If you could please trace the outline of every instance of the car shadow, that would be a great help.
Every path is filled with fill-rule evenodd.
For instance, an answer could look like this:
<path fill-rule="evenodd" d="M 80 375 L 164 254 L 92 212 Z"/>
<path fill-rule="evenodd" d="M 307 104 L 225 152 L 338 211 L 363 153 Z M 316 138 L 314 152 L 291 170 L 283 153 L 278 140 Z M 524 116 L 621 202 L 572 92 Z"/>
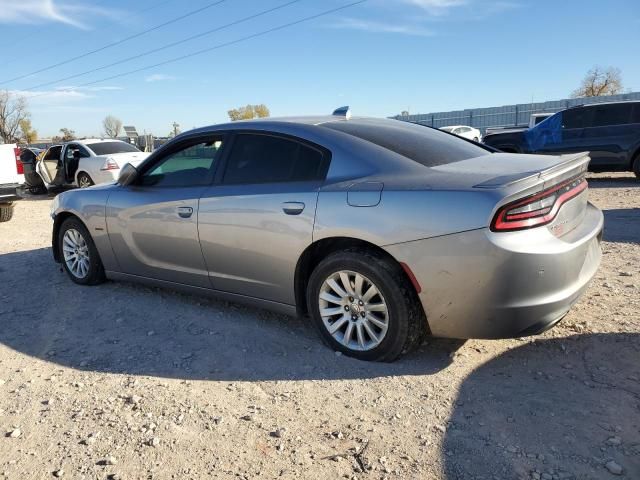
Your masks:
<path fill-rule="evenodd" d="M 446 479 L 481 478 L 528 479 L 532 478 L 595 479 L 614 478 L 605 466 L 611 460 L 623 469 L 624 478 L 640 478 L 640 335 L 628 333 L 587 334 L 558 339 L 538 340 L 507 352 L 481 366 L 466 378 L 459 391 L 455 410 L 450 417 L 443 444 L 445 475 Z"/>
<path fill-rule="evenodd" d="M 307 321 L 222 301 L 121 282 L 110 282 L 94 287 L 85 287 L 74 284 L 54 261 L 49 247 L 35 250 L 0 255 L 0 278 L 5 288 L 0 296 L 0 342 L 14 350 L 40 359 L 81 370 L 186 379 L 235 381 L 369 378 L 402 375 L 429 375 L 447 368 L 451 362 L 451 354 L 465 342 L 432 339 L 422 347 L 393 364 L 367 363 L 341 356 L 324 346 Z"/>
<path fill-rule="evenodd" d="M 640 188 L 640 179 L 637 179 L 632 173 L 628 176 L 590 176 L 587 178 L 590 189 L 599 188 Z"/>
<path fill-rule="evenodd" d="M 603 236 L 604 240 L 609 242 L 626 243 L 640 243 L 640 239 L 635 231 L 634 226 L 640 223 L 640 208 L 630 208 L 626 209 L 611 209 L 603 210 L 605 224 Z"/>

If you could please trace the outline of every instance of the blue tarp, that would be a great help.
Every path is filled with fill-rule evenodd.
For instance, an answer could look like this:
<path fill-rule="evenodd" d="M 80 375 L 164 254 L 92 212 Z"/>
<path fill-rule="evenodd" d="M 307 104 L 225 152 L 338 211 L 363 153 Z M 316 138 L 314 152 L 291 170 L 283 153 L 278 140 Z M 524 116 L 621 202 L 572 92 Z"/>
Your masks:
<path fill-rule="evenodd" d="M 546 119 L 534 127 L 529 129 L 524 132 L 524 137 L 528 147 L 528 151 L 533 152 L 543 149 L 547 145 L 552 145 L 562 143 L 562 111 Z"/>

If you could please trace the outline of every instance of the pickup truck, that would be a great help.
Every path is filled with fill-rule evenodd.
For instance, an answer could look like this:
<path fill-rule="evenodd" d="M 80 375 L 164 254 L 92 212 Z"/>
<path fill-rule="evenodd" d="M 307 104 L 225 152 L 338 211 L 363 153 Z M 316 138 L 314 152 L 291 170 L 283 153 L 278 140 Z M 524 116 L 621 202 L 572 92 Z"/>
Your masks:
<path fill-rule="evenodd" d="M 553 115 L 553 113 L 536 113 L 530 115 L 529 124 L 527 125 L 525 124 L 512 126 L 490 127 L 486 128 L 486 134 L 498 133 L 506 131 L 523 131 L 529 128 L 533 128 L 534 127 L 546 119 Z"/>
<path fill-rule="evenodd" d="M 6 222 L 12 219 L 13 213 L 13 203 L 21 198 L 17 192 L 18 187 L 24 182 L 23 166 L 20 160 L 20 149 L 14 144 L 0 144 L 0 222 Z"/>

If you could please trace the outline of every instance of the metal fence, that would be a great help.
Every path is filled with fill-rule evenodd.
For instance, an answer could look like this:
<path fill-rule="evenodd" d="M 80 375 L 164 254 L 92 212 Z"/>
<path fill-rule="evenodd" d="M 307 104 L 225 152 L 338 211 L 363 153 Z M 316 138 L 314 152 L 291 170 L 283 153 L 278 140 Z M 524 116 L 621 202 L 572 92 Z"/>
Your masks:
<path fill-rule="evenodd" d="M 391 118 L 418 123 L 438 128 L 451 125 L 468 125 L 479 129 L 483 132 L 489 127 L 503 127 L 523 125 L 528 125 L 531 114 L 538 113 L 554 113 L 573 106 L 596 103 L 633 100 L 640 100 L 640 92 L 633 92 L 623 94 L 594 97 L 575 98 L 552 101 L 510 105 L 496 107 L 469 109 L 453 111 L 411 115 L 398 115 Z"/>

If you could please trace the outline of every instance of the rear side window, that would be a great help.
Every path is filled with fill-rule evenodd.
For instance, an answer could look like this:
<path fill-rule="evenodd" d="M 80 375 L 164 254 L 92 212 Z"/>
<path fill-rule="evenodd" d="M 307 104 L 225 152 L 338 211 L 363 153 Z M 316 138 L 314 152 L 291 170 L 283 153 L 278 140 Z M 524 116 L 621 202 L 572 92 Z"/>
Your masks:
<path fill-rule="evenodd" d="M 296 141 L 281 137 L 258 134 L 238 134 L 235 138 L 222 183 L 231 184 L 272 183 L 323 180 L 326 174 L 328 158 L 321 151 Z"/>
<path fill-rule="evenodd" d="M 594 111 L 593 122 L 593 127 L 605 126 L 620 125 L 630 123 L 631 117 L 632 104 L 614 104 L 610 105 L 603 105 L 590 108 Z"/>
<path fill-rule="evenodd" d="M 97 143 L 89 144 L 85 145 L 95 153 L 95 155 L 100 156 L 121 153 L 136 152 L 140 152 L 140 150 L 134 146 L 130 144 L 124 142 L 118 141 L 108 141 Z"/>
<path fill-rule="evenodd" d="M 358 120 L 339 121 L 322 124 L 323 127 L 349 134 L 394 152 L 428 167 L 434 167 L 485 155 L 492 151 L 460 138 L 428 127 L 395 120 L 357 119 Z"/>

